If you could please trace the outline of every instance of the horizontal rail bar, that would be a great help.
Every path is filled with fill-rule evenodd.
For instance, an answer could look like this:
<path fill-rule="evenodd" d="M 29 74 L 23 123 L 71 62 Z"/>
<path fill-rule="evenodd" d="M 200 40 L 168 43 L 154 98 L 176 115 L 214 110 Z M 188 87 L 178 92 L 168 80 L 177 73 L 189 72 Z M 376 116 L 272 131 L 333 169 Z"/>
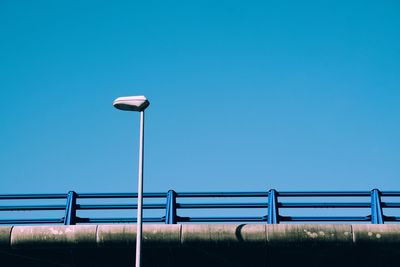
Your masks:
<path fill-rule="evenodd" d="M 177 193 L 177 197 L 189 198 L 193 198 L 214 197 L 268 197 L 268 192 L 187 192 L 183 193 Z"/>
<path fill-rule="evenodd" d="M 400 203 L 394 203 L 382 202 L 382 207 L 391 208 L 398 208 L 400 207 Z"/>
<path fill-rule="evenodd" d="M 80 210 L 100 210 L 105 209 L 103 210 L 124 209 L 137 209 L 137 204 L 77 204 L 77 209 Z M 143 207 L 145 209 L 165 209 L 165 204 L 144 204 Z"/>
<path fill-rule="evenodd" d="M 0 211 L 36 211 L 55 210 L 65 210 L 65 205 L 30 205 L 28 206 L 0 206 Z"/>
<path fill-rule="evenodd" d="M 292 222 L 313 222 L 311 221 L 318 222 L 342 222 L 361 221 L 369 221 L 371 220 L 369 216 L 328 216 L 324 217 L 318 216 L 282 216 L 281 221 Z"/>
<path fill-rule="evenodd" d="M 317 217 L 299 216 L 295 217 L 287 216 L 281 216 L 280 221 L 293 222 L 309 222 L 313 221 L 317 222 L 325 222 L 329 221 L 336 222 L 343 222 L 360 221 L 358 222 L 366 221 L 370 221 L 370 218 L 367 216 L 349 216 L 343 217 L 345 216 L 339 217 Z M 267 217 L 195 217 L 191 218 L 185 218 L 184 222 L 261 222 L 266 221 Z"/>
<path fill-rule="evenodd" d="M 63 219 L 62 218 L 60 219 L 26 219 L 0 220 L 0 224 L 52 224 L 63 223 Z"/>
<path fill-rule="evenodd" d="M 206 209 L 213 208 L 211 209 L 220 208 L 267 208 L 269 204 L 265 203 L 193 203 L 187 204 L 177 203 L 177 208 L 186 209 Z"/>
<path fill-rule="evenodd" d="M 10 200 L 29 199 L 62 199 L 67 197 L 67 194 L 4 194 L 0 195 L 0 200 Z"/>
<path fill-rule="evenodd" d="M 79 198 L 137 198 L 138 194 L 136 193 L 81 193 L 76 195 Z M 144 192 L 143 197 L 148 198 L 164 198 L 166 197 L 166 193 L 145 193 Z"/>
<path fill-rule="evenodd" d="M 387 196 L 400 197 L 400 192 L 398 191 L 382 191 L 381 194 L 381 196 Z"/>
<path fill-rule="evenodd" d="M 318 191 L 312 192 L 314 191 L 306 192 L 288 192 L 282 191 L 284 192 L 278 192 L 278 196 L 281 197 L 364 197 L 362 196 L 369 197 L 371 192 L 367 191 L 349 191 L 345 192 L 335 191 Z"/>
<path fill-rule="evenodd" d="M 308 196 L 313 197 L 320 196 L 318 197 L 341 196 L 357 197 L 362 196 L 370 196 L 370 191 L 315 191 L 304 192 L 296 191 L 283 191 L 277 193 L 281 197 L 303 197 Z M 259 192 L 191 192 L 177 193 L 177 197 L 193 197 L 191 198 L 200 197 L 267 197 L 269 192 Z M 66 198 L 67 194 L 60 193 L 62 194 L 0 194 L 0 200 L 9 199 L 59 199 Z M 138 193 L 81 193 L 76 196 L 82 198 L 136 198 Z M 166 196 L 166 193 L 144 193 L 143 197 L 152 198 L 162 198 Z M 400 191 L 385 191 L 381 192 L 381 196 L 400 196 Z"/>
<path fill-rule="evenodd" d="M 294 203 L 280 203 L 279 202 L 278 207 L 285 208 L 369 208 L 371 204 L 370 203 L 348 202 L 342 202 L 320 203 L 316 202 L 308 203 L 296 203 L 292 202 Z"/>
<path fill-rule="evenodd" d="M 83 223 L 132 223 L 137 222 L 137 218 L 90 218 L 88 219 L 86 219 L 79 222 Z M 165 219 L 156 217 L 154 218 L 143 218 L 143 222 L 164 222 L 164 220 Z"/>
<path fill-rule="evenodd" d="M 266 221 L 266 218 L 260 217 L 192 217 L 188 218 L 184 218 L 177 221 L 179 222 L 261 222 Z"/>

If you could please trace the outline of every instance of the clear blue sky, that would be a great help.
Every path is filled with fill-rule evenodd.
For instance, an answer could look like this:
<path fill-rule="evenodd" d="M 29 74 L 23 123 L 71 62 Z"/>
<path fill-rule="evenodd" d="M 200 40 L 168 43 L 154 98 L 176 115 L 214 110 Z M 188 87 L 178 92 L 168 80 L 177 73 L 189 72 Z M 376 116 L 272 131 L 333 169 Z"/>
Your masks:
<path fill-rule="evenodd" d="M 400 1 L 109 1 L 13 1 L 1 0 L 0 5 L 0 193 L 66 192 L 71 189 L 80 192 L 117 192 L 136 191 L 139 114 L 116 111 L 111 104 L 115 97 L 129 95 L 145 95 L 151 100 L 146 116 L 145 191 L 231 191 L 264 190 L 271 188 L 282 190 L 368 190 L 377 187 L 384 190 L 400 190 Z"/>

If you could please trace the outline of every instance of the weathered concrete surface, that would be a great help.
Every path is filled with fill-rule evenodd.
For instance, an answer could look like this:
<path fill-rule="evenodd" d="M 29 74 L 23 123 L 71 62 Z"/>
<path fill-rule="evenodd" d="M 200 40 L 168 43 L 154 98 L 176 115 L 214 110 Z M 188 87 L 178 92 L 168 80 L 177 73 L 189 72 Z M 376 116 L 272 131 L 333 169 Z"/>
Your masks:
<path fill-rule="evenodd" d="M 97 229 L 97 235 L 96 242 L 98 247 L 132 247 L 135 245 L 136 235 L 136 228 L 131 225 L 99 225 Z M 158 224 L 156 225 L 145 225 L 144 227 L 143 242 L 144 246 L 156 247 L 179 246 L 180 242 L 181 230 L 181 225 L 172 225 Z"/>
<path fill-rule="evenodd" d="M 60 248 L 75 248 L 97 247 L 96 240 L 97 225 L 81 225 L 79 226 L 34 226 L 36 227 L 28 226 L 16 226 L 12 228 L 10 243 L 10 247 L 15 249 L 22 248 L 47 248 L 51 249 Z"/>
<path fill-rule="evenodd" d="M 266 224 L 240 225 L 229 224 L 201 225 L 186 224 L 188 225 L 182 225 L 182 229 L 181 244 L 185 246 L 223 246 L 221 247 L 230 246 L 254 246 L 265 247 L 267 243 Z"/>
<path fill-rule="evenodd" d="M 0 227 L 0 249 L 3 248 L 8 248 L 10 245 L 11 234 L 12 226 L 2 226 L 4 227 Z"/>
<path fill-rule="evenodd" d="M 280 245 L 291 246 L 296 245 L 300 246 L 309 245 L 315 245 L 319 246 L 324 245 L 349 245 L 353 243 L 352 230 L 352 225 L 330 224 L 281 224 L 279 225 L 268 225 L 267 229 L 268 243 L 270 245 Z"/>
<path fill-rule="evenodd" d="M 218 224 L 154 225 L 144 224 L 143 266 L 294 266 L 397 266 L 400 258 L 400 225 L 361 225 L 339 224 L 292 224 L 278 225 L 256 224 Z M 1 266 L 111 266 L 134 266 L 135 225 L 115 224 L 114 225 L 44 226 L 10 226 L 0 227 L 0 258 Z"/>
<path fill-rule="evenodd" d="M 361 245 L 368 245 L 379 244 L 380 246 L 384 245 L 388 246 L 397 245 L 400 243 L 400 236 L 399 232 L 400 230 L 399 225 L 353 225 L 354 243 Z"/>

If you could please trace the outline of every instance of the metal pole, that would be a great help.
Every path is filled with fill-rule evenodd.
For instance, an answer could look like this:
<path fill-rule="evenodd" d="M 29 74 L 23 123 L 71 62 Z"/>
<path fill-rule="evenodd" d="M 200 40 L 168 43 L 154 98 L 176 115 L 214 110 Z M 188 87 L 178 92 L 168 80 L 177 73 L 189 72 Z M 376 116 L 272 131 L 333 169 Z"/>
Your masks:
<path fill-rule="evenodd" d="M 144 153 L 144 111 L 140 111 L 140 132 L 139 153 L 139 157 L 138 180 L 138 192 L 137 223 L 137 229 L 136 234 L 137 232 L 136 245 L 136 256 L 135 267 L 141 267 L 141 254 L 142 232 L 142 220 L 143 214 L 142 216 L 143 207 L 142 202 L 143 204 L 143 173 L 144 159 L 143 161 Z"/>

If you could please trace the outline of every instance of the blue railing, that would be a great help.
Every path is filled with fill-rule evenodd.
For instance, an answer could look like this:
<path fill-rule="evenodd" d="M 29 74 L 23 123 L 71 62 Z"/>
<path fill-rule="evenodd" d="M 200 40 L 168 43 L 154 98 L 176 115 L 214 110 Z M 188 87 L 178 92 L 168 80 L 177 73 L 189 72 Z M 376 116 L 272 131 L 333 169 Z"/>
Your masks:
<path fill-rule="evenodd" d="M 400 192 L 388 191 L 383 193 L 377 189 L 369 191 L 335 192 L 280 192 L 273 189 L 263 192 L 200 192 L 178 193 L 172 190 L 165 193 L 144 193 L 144 210 L 160 210 L 165 215 L 157 217 L 145 217 L 143 222 L 174 224 L 178 223 L 231 222 L 262 222 L 270 224 L 276 224 L 284 222 L 306 223 L 321 222 L 360 222 L 376 224 L 382 224 L 388 222 L 400 222 L 400 216 L 389 216 L 384 214 L 384 210 L 394 209 L 399 212 L 400 202 L 389 201 L 400 197 Z M 138 206 L 134 203 L 137 198 L 137 193 L 114 193 L 82 194 L 71 191 L 67 194 L 14 194 L 0 195 L 0 224 L 6 225 L 29 224 L 59 224 L 72 225 L 80 223 L 122 223 L 137 222 L 135 217 L 94 217 L 94 215 L 83 217 L 77 215 L 83 211 L 96 211 L 100 210 L 102 215 L 111 210 L 132 210 L 131 214 Z M 236 211 L 239 216 L 210 216 L 206 217 L 192 216 L 178 216 L 185 211 L 203 210 L 206 214 L 212 210 L 221 210 L 220 214 L 224 214 L 227 209 Z M 52 211 L 63 211 L 64 216 L 56 218 L 27 218 L 27 211 L 32 215 L 32 211 L 44 213 Z M 309 209 L 328 210 L 329 214 L 324 216 L 310 215 L 305 216 L 303 211 Z M 337 214 L 344 209 L 352 210 L 356 209 L 358 213 L 363 212 L 362 216 L 344 215 Z M 7 218 L 14 215 L 24 211 L 24 219 Z M 54 200 L 66 200 L 66 204 L 45 204 Z M 255 210 L 261 211 L 261 216 L 248 216 L 249 212 Z M 23 202 L 23 205 L 2 205 L 9 202 Z M 106 203 L 111 200 L 120 201 L 124 199 L 124 203 Z M 152 198 L 162 203 L 148 203 Z M 292 210 L 296 210 L 300 215 L 293 215 Z M 227 199 L 236 201 L 233 202 L 220 202 Z M 93 201 L 96 203 L 86 204 L 87 200 Z M 382 201 L 382 198 L 387 198 L 387 201 Z M 254 199 L 258 202 L 248 202 Z M 39 201 L 41 204 L 32 204 Z M 360 199 L 364 202 L 354 201 Z"/>

